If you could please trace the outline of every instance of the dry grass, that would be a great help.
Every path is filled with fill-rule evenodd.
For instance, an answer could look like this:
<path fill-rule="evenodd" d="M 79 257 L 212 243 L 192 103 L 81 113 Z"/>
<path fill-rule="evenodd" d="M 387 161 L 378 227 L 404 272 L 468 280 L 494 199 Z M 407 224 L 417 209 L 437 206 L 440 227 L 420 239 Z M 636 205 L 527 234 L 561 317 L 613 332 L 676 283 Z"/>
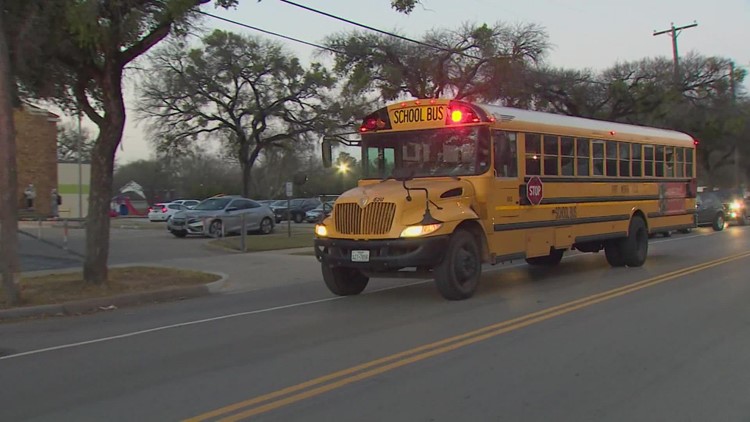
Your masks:
<path fill-rule="evenodd" d="M 23 278 L 21 282 L 23 306 L 54 304 L 77 300 L 106 297 L 122 294 L 161 290 L 167 288 L 204 284 L 220 279 L 217 275 L 194 271 L 154 267 L 129 267 L 125 268 L 112 268 L 109 272 L 109 281 L 100 286 L 92 285 L 83 282 L 82 273 L 75 273 L 55 274 L 30 278 Z M 0 286 L 0 309 L 9 309 L 3 289 Z"/>

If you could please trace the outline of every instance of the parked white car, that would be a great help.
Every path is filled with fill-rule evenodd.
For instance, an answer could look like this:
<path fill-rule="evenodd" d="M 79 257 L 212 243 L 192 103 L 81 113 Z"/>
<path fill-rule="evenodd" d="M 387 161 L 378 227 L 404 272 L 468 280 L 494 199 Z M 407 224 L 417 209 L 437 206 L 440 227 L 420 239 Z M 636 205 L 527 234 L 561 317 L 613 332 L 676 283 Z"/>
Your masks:
<path fill-rule="evenodd" d="M 193 208 L 201 202 L 202 201 L 190 199 L 179 199 L 181 200 L 177 200 L 171 201 L 171 203 L 176 204 L 180 204 L 184 206 L 188 209 L 192 209 Z"/>
<path fill-rule="evenodd" d="M 173 215 L 179 211 L 186 209 L 184 205 L 176 203 L 157 203 L 148 209 L 148 217 L 151 222 L 169 221 Z"/>

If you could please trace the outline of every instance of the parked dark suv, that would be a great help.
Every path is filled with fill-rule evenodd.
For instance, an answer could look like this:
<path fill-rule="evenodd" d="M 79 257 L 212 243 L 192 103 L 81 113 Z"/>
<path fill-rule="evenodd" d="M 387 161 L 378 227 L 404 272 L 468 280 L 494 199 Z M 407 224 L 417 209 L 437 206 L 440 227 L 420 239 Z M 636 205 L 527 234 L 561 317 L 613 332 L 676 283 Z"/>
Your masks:
<path fill-rule="evenodd" d="M 287 201 L 278 201 L 272 205 L 272 209 L 275 215 L 277 223 L 287 219 L 287 215 L 289 215 L 290 219 L 298 223 L 305 221 L 306 212 L 311 210 L 321 205 L 322 202 L 317 198 L 295 198 L 290 201 L 289 213 L 287 213 Z"/>
<path fill-rule="evenodd" d="M 696 226 L 705 226 L 710 225 L 716 231 L 720 231 L 725 228 L 727 215 L 727 210 L 720 196 L 715 192 L 701 192 L 697 194 L 696 203 L 697 207 L 696 214 Z"/>

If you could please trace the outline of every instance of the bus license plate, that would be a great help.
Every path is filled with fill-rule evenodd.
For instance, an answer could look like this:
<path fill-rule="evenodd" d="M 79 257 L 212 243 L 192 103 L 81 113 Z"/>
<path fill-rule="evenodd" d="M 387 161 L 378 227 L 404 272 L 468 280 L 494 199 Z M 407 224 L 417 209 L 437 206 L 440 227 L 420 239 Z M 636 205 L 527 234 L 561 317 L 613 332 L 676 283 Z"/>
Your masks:
<path fill-rule="evenodd" d="M 352 250 L 351 253 L 351 258 L 352 262 L 369 262 L 370 258 L 370 251 L 368 250 Z"/>

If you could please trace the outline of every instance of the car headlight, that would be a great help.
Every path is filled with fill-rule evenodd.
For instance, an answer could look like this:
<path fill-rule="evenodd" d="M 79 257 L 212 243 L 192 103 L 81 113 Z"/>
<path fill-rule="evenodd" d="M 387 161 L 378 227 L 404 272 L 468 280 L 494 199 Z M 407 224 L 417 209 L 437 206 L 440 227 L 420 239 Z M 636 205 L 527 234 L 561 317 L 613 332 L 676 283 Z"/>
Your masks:
<path fill-rule="evenodd" d="M 743 204 L 742 203 L 738 201 L 735 201 L 730 204 L 730 209 L 733 210 L 737 210 L 741 209 Z"/>
<path fill-rule="evenodd" d="M 327 235 L 327 229 L 325 225 L 319 224 L 315 226 L 315 234 L 320 237 L 326 237 Z"/>
<path fill-rule="evenodd" d="M 438 223 L 436 224 L 420 225 L 410 226 L 406 227 L 401 233 L 400 237 L 416 237 L 421 236 L 432 233 L 439 229 L 443 224 Z"/>

